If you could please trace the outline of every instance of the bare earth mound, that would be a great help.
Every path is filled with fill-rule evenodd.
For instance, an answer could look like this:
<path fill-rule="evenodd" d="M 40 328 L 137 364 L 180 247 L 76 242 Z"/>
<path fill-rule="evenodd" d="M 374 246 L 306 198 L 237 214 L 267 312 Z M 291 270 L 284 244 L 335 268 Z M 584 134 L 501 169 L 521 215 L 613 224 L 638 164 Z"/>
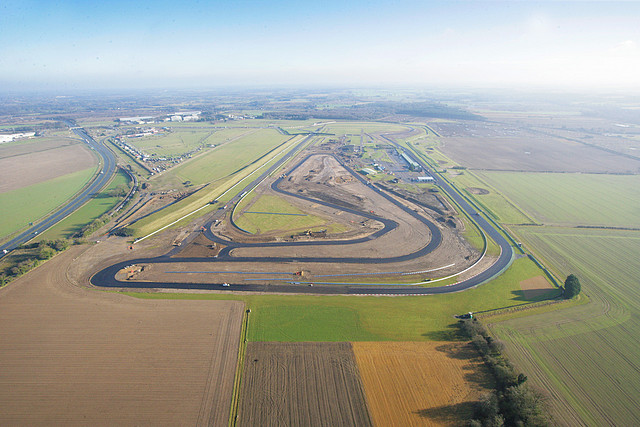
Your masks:
<path fill-rule="evenodd" d="M 246 351 L 239 412 L 239 425 L 244 426 L 367 426 L 371 425 L 355 360 L 349 343 L 291 343 L 259 342 L 249 344 Z"/>
<path fill-rule="evenodd" d="M 83 248 L 74 247 L 0 290 L 0 398 L 3 408 L 0 412 L 0 425 L 227 425 L 229 415 L 243 310 L 241 302 L 204 301 L 140 300 L 120 295 L 80 289 L 68 282 L 65 268 Z"/>
<path fill-rule="evenodd" d="M 490 193 L 487 189 L 475 187 L 470 187 L 466 189 L 471 193 L 477 195 L 486 195 Z"/>
<path fill-rule="evenodd" d="M 488 375 L 476 351 L 468 343 L 448 342 L 354 342 L 353 348 L 363 384 L 373 423 L 382 426 L 448 426 L 460 425 L 472 415 L 472 405 L 491 385 Z"/>

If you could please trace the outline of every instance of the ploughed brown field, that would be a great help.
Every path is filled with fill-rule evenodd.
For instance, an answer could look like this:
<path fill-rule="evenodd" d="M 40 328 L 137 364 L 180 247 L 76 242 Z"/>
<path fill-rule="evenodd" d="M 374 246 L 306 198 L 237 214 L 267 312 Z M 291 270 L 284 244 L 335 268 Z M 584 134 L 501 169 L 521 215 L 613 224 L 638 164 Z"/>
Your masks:
<path fill-rule="evenodd" d="M 0 147 L 0 193 L 13 190 L 55 178 L 59 176 L 86 169 L 96 164 L 98 160 L 85 143 L 69 138 L 47 138 L 32 142 L 6 147 Z"/>
<path fill-rule="evenodd" d="M 75 246 L 0 290 L 0 425 L 91 425 L 228 425 L 242 318 L 244 307 L 241 302 L 215 301 L 140 300 L 116 294 L 83 289 L 68 281 L 66 268 L 83 249 Z"/>
<path fill-rule="evenodd" d="M 377 426 L 455 426 L 460 425 L 472 416 L 473 403 L 492 387 L 490 377 L 481 359 L 470 344 L 457 342 L 353 342 L 353 349 L 362 381 L 373 424 Z"/>
<path fill-rule="evenodd" d="M 361 384 L 350 343 L 296 343 L 254 342 L 247 345 L 240 398 L 238 425 L 243 426 L 369 426 L 371 423 L 365 402 Z"/>

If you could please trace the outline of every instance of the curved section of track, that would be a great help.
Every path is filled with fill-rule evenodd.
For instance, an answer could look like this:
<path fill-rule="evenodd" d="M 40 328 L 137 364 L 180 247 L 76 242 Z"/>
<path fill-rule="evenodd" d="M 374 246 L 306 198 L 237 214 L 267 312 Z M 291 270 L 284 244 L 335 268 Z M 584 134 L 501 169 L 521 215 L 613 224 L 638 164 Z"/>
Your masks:
<path fill-rule="evenodd" d="M 275 191 L 314 203 L 319 203 L 329 207 L 359 215 L 382 222 L 386 227 L 371 235 L 363 238 L 346 241 L 246 243 L 231 242 L 214 235 L 210 230 L 210 223 L 206 226 L 205 236 L 214 241 L 228 246 L 220 252 L 216 261 L 200 258 L 163 256 L 130 260 L 115 264 L 95 274 L 91 279 L 91 283 L 96 286 L 118 288 L 159 288 L 215 290 L 230 290 L 221 284 L 186 282 L 141 282 L 129 283 L 117 280 L 115 276 L 117 272 L 131 264 L 166 264 L 200 262 L 295 262 L 373 264 L 402 262 L 426 255 L 437 248 L 441 241 L 440 231 L 434 224 L 400 203 L 391 196 L 372 186 L 363 178 L 339 159 L 333 156 L 342 166 L 361 182 L 398 207 L 427 226 L 433 235 L 431 241 L 419 250 L 412 253 L 394 257 L 380 258 L 288 257 L 234 257 L 229 254 L 232 249 L 242 247 L 262 247 L 328 245 L 341 245 L 365 242 L 376 238 L 390 231 L 397 226 L 396 222 L 366 212 L 362 212 L 327 202 L 292 193 L 278 188 L 283 178 L 279 178 L 271 185 Z M 311 287 L 292 284 L 267 285 L 253 284 L 234 285 L 232 289 L 236 291 L 327 294 L 402 295 L 415 295 L 438 294 L 457 292 L 474 287 L 487 281 L 499 274 L 509 266 L 513 256 L 513 251 L 506 239 L 485 220 L 445 181 L 437 177 L 436 181 L 468 214 L 476 216 L 476 222 L 501 247 L 501 253 L 497 261 L 484 271 L 471 278 L 452 285 L 426 288 L 413 286 L 383 285 L 369 286 L 355 285 L 318 285 Z M 295 170 L 313 154 L 304 158 L 290 170 Z M 247 186 L 246 189 L 253 189 L 262 177 Z M 431 169 L 418 158 L 417 161 L 426 171 Z M 398 146 L 394 140 L 386 138 L 391 143 Z"/>

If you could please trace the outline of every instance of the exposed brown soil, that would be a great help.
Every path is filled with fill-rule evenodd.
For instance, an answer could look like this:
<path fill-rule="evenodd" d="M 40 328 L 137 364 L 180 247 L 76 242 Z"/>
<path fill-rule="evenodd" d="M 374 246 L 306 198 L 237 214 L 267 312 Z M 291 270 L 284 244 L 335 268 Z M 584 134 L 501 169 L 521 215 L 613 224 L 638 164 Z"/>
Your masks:
<path fill-rule="evenodd" d="M 537 277 L 530 278 L 520 282 L 520 287 L 522 290 L 526 299 L 533 299 L 545 294 L 555 288 L 542 276 L 535 276 Z"/>
<path fill-rule="evenodd" d="M 169 205 L 170 204 L 182 199 L 186 196 L 191 193 L 175 191 L 167 192 L 148 192 L 148 190 L 142 190 L 140 193 L 139 199 L 123 213 L 117 220 L 119 226 L 123 227 L 141 218 Z"/>
<path fill-rule="evenodd" d="M 40 142 L 33 142 L 6 147 L 0 147 L 0 193 L 17 189 L 55 178 L 59 176 L 86 169 L 97 164 L 97 159 L 85 144 L 68 138 L 56 138 L 54 139 L 47 139 Z"/>
<path fill-rule="evenodd" d="M 502 124 L 462 122 L 455 123 L 437 123 L 433 125 L 443 137 L 444 144 L 441 149 L 447 156 L 471 169 L 492 170 L 569 172 L 610 173 L 640 173 L 640 160 L 633 159 L 577 142 L 562 138 L 560 133 L 553 131 L 557 134 L 543 133 L 527 128 Z"/>
<path fill-rule="evenodd" d="M 201 234 L 199 234 L 194 240 L 181 251 L 177 256 L 182 257 L 215 257 L 220 251 L 224 246 L 215 243 L 211 241 Z"/>
<path fill-rule="evenodd" d="M 363 384 L 373 423 L 380 426 L 456 426 L 461 425 L 472 416 L 473 402 L 478 400 L 483 393 L 491 389 L 492 384 L 488 373 L 476 351 L 468 343 L 452 342 L 354 342 L 353 348 Z"/>
<path fill-rule="evenodd" d="M 142 300 L 116 294 L 86 290 L 75 285 L 73 267 L 92 262 L 91 257 L 82 261 L 86 247 L 73 247 L 0 290 L 0 400 L 3 404 L 0 425 L 227 425 L 236 363 L 243 307 L 242 302 L 224 301 Z"/>
<path fill-rule="evenodd" d="M 361 383 L 350 343 L 291 343 L 257 342 L 248 344 L 245 359 L 240 402 L 238 424 L 242 426 L 370 426 L 371 424 L 364 397 Z"/>

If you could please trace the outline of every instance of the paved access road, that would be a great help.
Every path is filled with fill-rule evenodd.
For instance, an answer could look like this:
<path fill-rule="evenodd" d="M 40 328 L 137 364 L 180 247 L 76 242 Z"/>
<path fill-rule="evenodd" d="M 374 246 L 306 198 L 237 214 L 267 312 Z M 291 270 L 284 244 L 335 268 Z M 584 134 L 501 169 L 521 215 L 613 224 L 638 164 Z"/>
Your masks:
<path fill-rule="evenodd" d="M 198 262 L 294 262 L 315 262 L 375 264 L 389 262 L 398 262 L 424 255 L 429 252 L 436 249 L 440 242 L 440 231 L 429 221 L 415 213 L 374 187 L 375 191 L 417 218 L 432 230 L 432 239 L 424 248 L 411 254 L 387 258 L 372 258 L 268 257 L 234 257 L 229 255 L 228 250 L 222 251 L 216 260 L 205 260 L 198 258 L 176 257 L 165 256 L 125 261 L 111 266 L 95 274 L 91 279 L 91 283 L 97 286 L 108 287 L 191 289 L 247 291 L 254 292 L 306 293 L 319 294 L 363 294 L 378 295 L 382 294 L 407 295 L 439 294 L 456 292 L 474 287 L 487 281 L 499 274 L 510 265 L 513 255 L 513 250 L 505 238 L 488 222 L 478 215 L 474 208 L 445 181 L 433 174 L 436 181 L 445 191 L 451 195 L 461 208 L 474 217 L 481 228 L 498 243 L 501 249 L 501 253 L 497 261 L 487 269 L 472 278 L 453 285 L 427 288 L 415 286 L 381 285 L 370 286 L 364 285 L 328 285 L 316 284 L 312 287 L 301 284 L 262 285 L 258 284 L 240 284 L 229 287 L 218 284 L 159 282 L 141 282 L 129 283 L 116 280 L 115 275 L 119 270 L 130 264 L 164 264 Z M 298 246 L 314 244 L 319 242 L 282 242 L 260 244 L 243 244 L 235 242 L 224 241 L 210 233 L 210 223 L 205 233 L 209 239 L 235 247 L 243 247 Z M 395 222 L 383 219 L 385 226 L 379 233 L 384 233 L 395 227 Z M 271 185 L 274 190 L 296 197 L 305 197 L 278 189 L 280 178 Z M 354 176 L 366 185 L 368 184 L 361 176 L 347 166 L 343 164 Z M 262 181 L 262 176 L 245 187 L 246 192 Z M 321 245 L 357 243 L 360 239 L 353 242 L 320 242 Z M 421 165 L 425 171 L 432 173 L 430 168 L 418 158 L 417 163 Z M 320 203 L 341 210 L 346 208 L 324 202 Z M 298 167 L 309 157 L 304 157 L 293 169 Z M 369 213 L 353 212 L 368 217 Z M 393 144 L 397 146 L 396 142 L 387 138 Z M 321 202 L 314 198 L 313 203 Z"/>
<path fill-rule="evenodd" d="M 100 158 L 101 167 L 99 172 L 85 188 L 69 202 L 39 223 L 36 224 L 4 244 L 0 246 L 0 258 L 5 255 L 4 251 L 9 252 L 21 244 L 27 242 L 57 223 L 72 213 L 85 203 L 103 188 L 107 183 L 115 171 L 116 167 L 116 159 L 114 154 L 102 143 L 96 142 L 83 128 L 77 127 L 73 127 L 72 123 L 67 123 L 71 128 L 71 130 L 94 150 Z"/>

